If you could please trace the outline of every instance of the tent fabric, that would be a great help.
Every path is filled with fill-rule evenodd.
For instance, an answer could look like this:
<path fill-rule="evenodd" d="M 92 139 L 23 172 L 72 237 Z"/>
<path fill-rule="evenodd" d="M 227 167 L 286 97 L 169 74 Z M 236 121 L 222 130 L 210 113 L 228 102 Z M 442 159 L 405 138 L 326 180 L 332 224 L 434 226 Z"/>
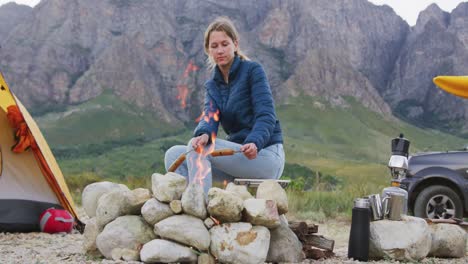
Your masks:
<path fill-rule="evenodd" d="M 39 204 L 59 205 L 70 212 L 78 222 L 80 224 L 72 198 L 62 173 L 47 143 L 35 122 L 26 109 L 16 97 L 10 91 L 0 72 L 0 147 L 3 165 L 0 171 L 0 207 L 1 212 L 0 217 L 0 227 L 4 220 L 4 215 L 12 215 L 5 213 L 7 209 L 2 206 L 4 201 L 12 199 L 19 201 L 31 201 L 37 204 L 38 208 L 42 208 Z M 18 214 L 24 217 L 28 217 L 28 214 Z M 38 219 L 29 219 L 36 223 Z M 12 207 L 8 210 L 17 210 Z"/>

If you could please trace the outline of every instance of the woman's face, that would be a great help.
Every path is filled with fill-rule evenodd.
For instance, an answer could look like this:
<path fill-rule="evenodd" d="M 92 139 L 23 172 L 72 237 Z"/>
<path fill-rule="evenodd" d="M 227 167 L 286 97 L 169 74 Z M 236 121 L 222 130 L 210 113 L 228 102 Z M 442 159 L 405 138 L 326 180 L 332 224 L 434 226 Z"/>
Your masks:
<path fill-rule="evenodd" d="M 233 40 L 223 31 L 214 31 L 210 33 L 209 40 L 209 54 L 215 62 L 219 67 L 225 67 L 231 65 L 235 55 L 235 51 L 237 51 L 238 45 L 237 41 L 233 42 Z"/>

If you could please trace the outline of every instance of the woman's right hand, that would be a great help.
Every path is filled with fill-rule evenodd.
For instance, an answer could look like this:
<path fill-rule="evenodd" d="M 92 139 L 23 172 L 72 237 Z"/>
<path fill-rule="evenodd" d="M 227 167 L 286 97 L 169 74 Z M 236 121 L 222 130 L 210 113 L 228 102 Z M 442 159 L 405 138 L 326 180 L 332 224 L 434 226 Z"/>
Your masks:
<path fill-rule="evenodd" d="M 206 134 L 203 134 L 197 137 L 194 137 L 191 142 L 192 144 L 193 149 L 197 151 L 195 152 L 201 152 L 201 149 L 207 145 L 209 138 L 210 137 Z"/>

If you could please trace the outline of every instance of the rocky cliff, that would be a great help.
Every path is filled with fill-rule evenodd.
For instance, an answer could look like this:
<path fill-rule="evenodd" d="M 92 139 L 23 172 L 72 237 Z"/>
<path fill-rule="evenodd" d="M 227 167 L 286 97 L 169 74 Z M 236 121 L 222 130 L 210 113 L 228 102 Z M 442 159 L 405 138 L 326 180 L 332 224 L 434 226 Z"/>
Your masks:
<path fill-rule="evenodd" d="M 433 4 L 419 15 L 416 26 L 412 28 L 402 49 L 391 77 L 392 81 L 382 94 L 384 98 L 393 108 L 397 115 L 419 124 L 445 130 L 466 133 L 468 126 L 467 120 L 468 106 L 464 100 L 437 89 L 431 79 L 439 75 L 467 75 L 468 69 L 468 3 L 462 3 L 450 14 L 441 10 L 437 5 Z"/>
<path fill-rule="evenodd" d="M 30 15 L 33 9 L 31 7 L 24 5 L 19 5 L 15 3 L 11 2 L 1 6 L 0 9 L 0 42 L 5 41 L 8 37 L 8 35 L 13 28 L 18 24 L 22 22 L 22 20 Z"/>
<path fill-rule="evenodd" d="M 213 1 L 179 0 L 152 1 L 108 0 L 99 1 L 85 0 L 43 0 L 31 12 L 22 14 L 23 19 L 14 26 L 2 26 L 10 30 L 9 37 L 0 39 L 0 66 L 12 88 L 23 101 L 37 113 L 52 110 L 62 106 L 84 102 L 108 90 L 134 105 L 154 111 L 167 121 L 190 121 L 199 114 L 203 93 L 203 84 L 210 74 L 204 68 L 206 56 L 203 51 L 203 33 L 207 25 L 216 17 L 222 15 L 230 17 L 238 27 L 241 35 L 241 47 L 252 59 L 260 62 L 265 66 L 276 100 L 281 103 L 287 102 L 287 98 L 304 94 L 324 97 L 334 104 L 346 107 L 344 96 L 352 96 L 372 110 L 389 117 L 393 111 L 404 117 L 431 126 L 434 114 L 438 120 L 467 120 L 467 114 L 462 101 L 435 89 L 430 80 L 437 74 L 461 74 L 468 69 L 465 50 L 468 40 L 466 12 L 468 4 L 462 4 L 450 14 L 443 12 L 436 6 L 432 6 L 422 13 L 416 26 L 411 28 L 387 6 L 376 6 L 364 0 L 342 0 L 252 1 L 230 0 Z M 0 13 L 7 7 L 1 6 Z"/>

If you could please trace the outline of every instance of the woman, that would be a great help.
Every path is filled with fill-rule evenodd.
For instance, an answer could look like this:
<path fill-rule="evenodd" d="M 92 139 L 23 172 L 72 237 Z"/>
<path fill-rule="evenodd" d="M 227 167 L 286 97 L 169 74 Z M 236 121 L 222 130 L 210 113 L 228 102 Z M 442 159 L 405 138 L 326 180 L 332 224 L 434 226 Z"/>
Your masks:
<path fill-rule="evenodd" d="M 190 151 L 186 160 L 175 172 L 190 178 L 191 183 L 197 169 L 194 161 L 200 154 L 200 150 L 209 148 L 220 149 L 230 148 L 240 152 L 230 156 L 219 157 L 203 156 L 202 162 L 211 169 L 203 180 L 205 192 L 212 186 L 212 176 L 217 180 L 227 180 L 231 181 L 235 178 L 262 179 L 278 179 L 283 172 L 285 160 L 284 156 L 282 132 L 275 113 L 273 97 L 264 71 L 261 65 L 251 61 L 240 51 L 238 34 L 233 24 L 229 19 L 222 17 L 212 22 L 205 32 L 204 41 L 205 52 L 208 56 L 208 65 L 213 72 L 212 77 L 205 84 L 206 91 L 204 109 L 204 114 L 194 132 L 194 136 L 187 146 L 174 146 L 167 151 L 165 157 L 165 165 L 166 169 L 182 154 L 193 149 L 198 151 Z M 219 122 L 227 134 L 227 140 L 217 139 L 212 142 L 218 131 Z"/>

